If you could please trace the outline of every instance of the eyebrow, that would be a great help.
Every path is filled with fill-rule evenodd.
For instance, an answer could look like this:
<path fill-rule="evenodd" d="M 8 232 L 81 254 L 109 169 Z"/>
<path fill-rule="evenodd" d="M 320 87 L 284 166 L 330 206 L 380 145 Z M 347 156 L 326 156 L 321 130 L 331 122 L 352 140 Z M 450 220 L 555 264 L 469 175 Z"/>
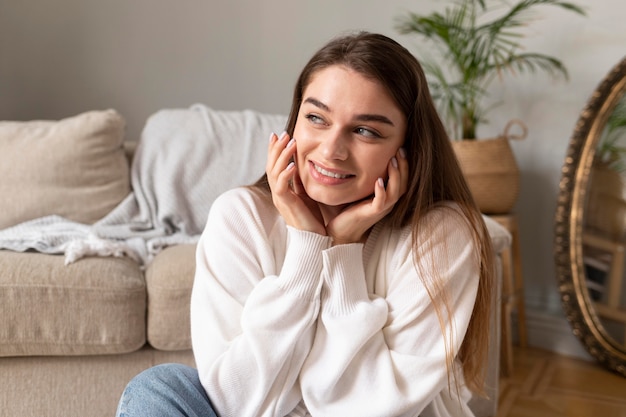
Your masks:
<path fill-rule="evenodd" d="M 383 115 L 375 114 L 360 114 L 356 115 L 355 119 L 359 121 L 371 121 L 384 123 L 389 125 L 394 126 L 394 124 L 390 119 Z M 309 103 L 325 111 L 331 112 L 331 109 L 325 104 L 317 99 L 312 97 L 309 97 L 304 100 L 305 103 Z"/>

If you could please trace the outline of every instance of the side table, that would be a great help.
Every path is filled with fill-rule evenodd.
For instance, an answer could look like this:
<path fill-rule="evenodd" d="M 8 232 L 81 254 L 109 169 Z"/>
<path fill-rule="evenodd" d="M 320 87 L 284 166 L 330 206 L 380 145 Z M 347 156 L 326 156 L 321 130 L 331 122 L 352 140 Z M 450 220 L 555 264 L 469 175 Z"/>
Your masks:
<path fill-rule="evenodd" d="M 523 280 L 517 216 L 513 214 L 504 215 L 487 215 L 508 230 L 512 237 L 511 247 L 502 252 L 502 268 L 503 276 L 501 305 L 502 309 L 501 326 L 501 369 L 504 376 L 511 375 L 513 368 L 513 352 L 511 314 L 514 309 L 517 311 L 519 344 L 522 348 L 527 346 L 527 334 L 525 313 Z"/>

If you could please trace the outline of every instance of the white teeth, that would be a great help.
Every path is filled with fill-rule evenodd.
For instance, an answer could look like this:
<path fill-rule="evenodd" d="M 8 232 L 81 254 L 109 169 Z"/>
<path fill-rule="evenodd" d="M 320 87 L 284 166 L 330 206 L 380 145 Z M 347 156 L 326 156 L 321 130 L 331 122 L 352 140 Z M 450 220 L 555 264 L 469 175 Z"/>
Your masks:
<path fill-rule="evenodd" d="M 348 175 L 344 175 L 330 172 L 316 165 L 314 165 L 315 170 L 325 176 L 326 176 L 339 179 L 344 179 L 350 176 Z"/>

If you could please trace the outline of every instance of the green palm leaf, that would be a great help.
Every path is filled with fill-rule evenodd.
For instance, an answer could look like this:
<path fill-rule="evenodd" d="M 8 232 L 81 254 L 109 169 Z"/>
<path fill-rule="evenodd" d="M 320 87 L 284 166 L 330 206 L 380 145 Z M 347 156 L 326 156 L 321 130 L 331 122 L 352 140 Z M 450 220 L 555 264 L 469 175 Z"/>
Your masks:
<path fill-rule="evenodd" d="M 556 58 L 538 53 L 520 53 L 523 35 L 517 30 L 528 25 L 530 10 L 539 5 L 555 6 L 582 15 L 586 14 L 583 9 L 571 2 L 552 0 L 520 0 L 497 17 L 486 21 L 485 15 L 493 16 L 494 8 L 489 7 L 487 0 L 454 0 L 442 13 L 436 12 L 426 15 L 411 13 L 398 20 L 396 28 L 401 34 L 418 34 L 428 41 L 430 46 L 435 46 L 440 63 L 430 59 L 424 66 L 432 85 L 433 95 L 438 104 L 443 118 L 449 126 L 453 137 L 475 138 L 477 124 L 486 123 L 487 108 L 482 104 L 487 95 L 487 88 L 495 78 L 502 78 L 505 72 L 511 74 L 544 72 L 554 77 L 569 78 L 565 66 Z M 506 5 L 502 0 L 493 4 Z"/>

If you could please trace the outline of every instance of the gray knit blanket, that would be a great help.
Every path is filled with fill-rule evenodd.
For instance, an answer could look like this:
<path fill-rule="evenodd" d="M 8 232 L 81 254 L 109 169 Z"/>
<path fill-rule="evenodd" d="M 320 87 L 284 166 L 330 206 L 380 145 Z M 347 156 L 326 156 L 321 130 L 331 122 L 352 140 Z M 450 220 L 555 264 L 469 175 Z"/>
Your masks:
<path fill-rule="evenodd" d="M 0 231 L 0 248 L 23 252 L 29 250 L 52 254 L 64 254 L 66 265 L 85 256 L 129 256 L 145 266 L 160 250 L 172 245 L 197 242 L 203 230 L 212 203 L 218 195 L 231 188 L 252 183 L 264 173 L 268 139 L 271 132 L 279 133 L 285 128 L 286 116 L 263 114 L 252 110 L 238 111 L 217 111 L 198 103 L 187 109 L 168 109 L 159 111 L 148 119 L 140 137 L 131 166 L 131 178 L 132 192 L 112 211 L 93 225 L 77 223 L 56 215 L 39 218 Z"/>

